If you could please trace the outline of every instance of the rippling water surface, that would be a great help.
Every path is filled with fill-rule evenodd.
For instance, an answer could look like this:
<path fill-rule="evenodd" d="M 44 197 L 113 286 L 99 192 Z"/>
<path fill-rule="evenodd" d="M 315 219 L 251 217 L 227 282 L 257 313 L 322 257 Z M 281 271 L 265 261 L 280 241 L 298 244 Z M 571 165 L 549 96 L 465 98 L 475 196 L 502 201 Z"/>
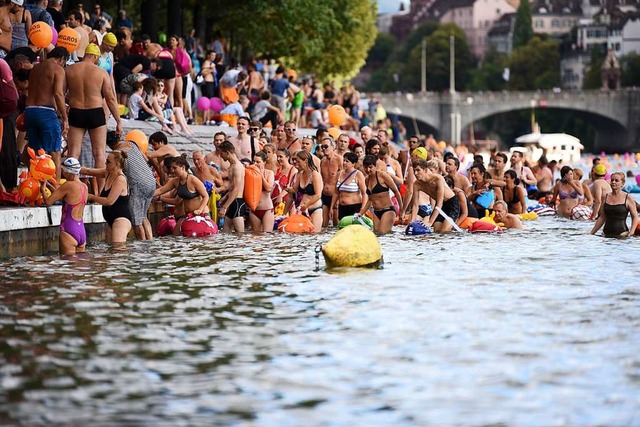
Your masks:
<path fill-rule="evenodd" d="M 526 224 L 529 229 L 496 235 L 457 235 L 408 238 L 400 232 L 380 238 L 386 262 L 382 270 L 337 270 L 315 269 L 315 247 L 331 238 L 331 233 L 314 236 L 216 236 L 210 239 L 161 239 L 150 242 L 132 242 L 126 252 L 113 252 L 104 244 L 91 246 L 86 257 L 65 260 L 55 256 L 12 259 L 0 263 L 0 422 L 30 425 L 253 425 L 268 426 L 423 425 L 640 426 L 640 239 L 614 240 L 587 235 L 591 224 L 543 218 Z"/>

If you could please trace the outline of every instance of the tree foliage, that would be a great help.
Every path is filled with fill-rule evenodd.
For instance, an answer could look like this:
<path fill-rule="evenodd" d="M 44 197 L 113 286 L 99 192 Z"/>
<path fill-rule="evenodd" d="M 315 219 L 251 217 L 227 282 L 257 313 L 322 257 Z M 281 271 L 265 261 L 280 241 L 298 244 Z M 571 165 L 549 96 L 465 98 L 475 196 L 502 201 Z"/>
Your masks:
<path fill-rule="evenodd" d="M 527 45 L 533 36 L 531 6 L 529 0 L 521 0 L 518 8 L 516 14 L 513 36 L 513 48 L 516 48 Z"/>
<path fill-rule="evenodd" d="M 503 77 L 504 69 L 509 67 L 509 56 L 496 52 L 495 49 L 490 49 L 486 54 L 480 68 L 474 70 L 471 72 L 472 77 L 470 85 L 470 90 L 479 91 L 489 90 L 490 91 L 500 91 L 505 89 L 507 84 Z"/>
<path fill-rule="evenodd" d="M 526 90 L 549 89 L 560 86 L 560 55 L 557 42 L 550 38 L 546 39 L 536 35 L 528 44 L 513 50 L 511 59 L 510 74 L 510 79 L 508 85 L 508 89 L 513 90 Z"/>
<path fill-rule="evenodd" d="M 391 56 L 394 52 L 397 44 L 395 37 L 387 33 L 378 33 L 374 45 L 369 51 L 366 63 L 369 65 L 380 65 L 385 63 Z"/>
<path fill-rule="evenodd" d="M 583 82 L 583 89 L 598 89 L 602 86 L 601 79 L 601 69 L 607 53 L 601 47 L 597 46 L 591 50 L 589 64 L 586 70 Z"/>
<path fill-rule="evenodd" d="M 631 87 L 640 87 L 640 54 L 633 52 L 627 55 L 623 56 L 620 61 L 621 63 L 621 72 L 622 70 L 621 82 L 622 86 Z"/>

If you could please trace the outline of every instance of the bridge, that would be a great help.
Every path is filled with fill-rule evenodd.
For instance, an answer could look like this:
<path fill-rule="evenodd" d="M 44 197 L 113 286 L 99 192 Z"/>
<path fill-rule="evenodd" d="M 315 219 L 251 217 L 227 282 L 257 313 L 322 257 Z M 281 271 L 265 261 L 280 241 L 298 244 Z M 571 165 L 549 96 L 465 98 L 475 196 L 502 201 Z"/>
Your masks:
<path fill-rule="evenodd" d="M 452 95 L 447 93 L 394 93 L 382 94 L 378 97 L 386 111 L 421 122 L 435 129 L 442 139 L 451 140 L 459 142 L 461 131 L 476 121 L 502 113 L 539 108 L 570 110 L 583 113 L 586 120 L 594 126 L 596 130 L 594 145 L 595 150 L 616 151 L 632 151 L 640 149 L 640 89 L 627 89 L 618 91 L 608 91 L 516 92 L 457 92 Z M 547 130 L 561 132 L 559 129 Z"/>

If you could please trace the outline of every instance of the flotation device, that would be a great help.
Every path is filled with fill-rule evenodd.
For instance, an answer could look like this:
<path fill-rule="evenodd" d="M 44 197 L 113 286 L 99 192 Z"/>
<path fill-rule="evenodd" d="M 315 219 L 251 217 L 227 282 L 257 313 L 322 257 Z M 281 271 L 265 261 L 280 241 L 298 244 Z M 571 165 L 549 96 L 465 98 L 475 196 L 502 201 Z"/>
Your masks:
<path fill-rule="evenodd" d="M 623 186 L 622 190 L 629 193 L 640 193 L 640 185 L 627 184 Z"/>
<path fill-rule="evenodd" d="M 165 236 L 172 235 L 174 229 L 176 225 L 175 217 L 172 214 L 171 216 L 165 217 L 160 220 L 158 224 L 156 232 L 159 237 Z"/>
<path fill-rule="evenodd" d="M 202 237 L 217 234 L 218 232 L 218 226 L 207 216 L 189 214 L 186 219 L 182 223 L 181 230 L 181 234 L 186 237 Z"/>
<path fill-rule="evenodd" d="M 340 230 L 323 246 L 322 251 L 327 265 L 333 267 L 360 267 L 377 266 L 382 258 L 382 252 L 380 244 L 374 233 L 366 227 L 356 224 L 345 227 Z"/>
<path fill-rule="evenodd" d="M 339 221 L 338 226 L 339 229 L 342 229 L 350 225 L 357 224 L 363 225 L 367 227 L 371 230 L 373 230 L 373 221 L 369 218 L 365 216 L 356 217 L 352 216 L 345 216 Z"/>
<path fill-rule="evenodd" d="M 408 224 L 405 230 L 405 235 L 423 235 L 430 234 L 433 232 L 432 228 L 426 225 L 421 221 L 413 221 Z"/>
<path fill-rule="evenodd" d="M 309 218 L 303 215 L 299 214 L 294 214 L 286 218 L 281 221 L 278 226 L 278 230 L 281 232 L 294 233 L 310 233 L 315 232 L 315 227 Z"/>
<path fill-rule="evenodd" d="M 532 212 L 529 212 L 521 214 L 518 215 L 521 220 L 535 220 L 538 218 L 538 214 L 534 211 L 530 211 Z"/>
<path fill-rule="evenodd" d="M 473 223 L 469 228 L 469 233 L 498 233 L 502 232 L 502 228 L 493 222 L 488 222 L 482 219 Z"/>
<path fill-rule="evenodd" d="M 287 218 L 285 215 L 276 215 L 274 219 L 274 227 L 273 229 L 274 231 L 279 229 L 279 226 L 282 221 Z"/>
<path fill-rule="evenodd" d="M 277 217 L 282 216 L 284 219 L 284 212 L 286 205 L 284 202 L 279 202 L 274 208 L 274 215 Z"/>
<path fill-rule="evenodd" d="M 495 193 L 493 189 L 485 191 L 481 194 L 475 199 L 475 203 L 486 209 L 490 208 L 494 202 L 495 200 Z"/>
<path fill-rule="evenodd" d="M 470 226 L 478 220 L 478 218 L 468 217 L 460 224 L 459 223 L 460 228 L 465 229 L 469 229 Z"/>
<path fill-rule="evenodd" d="M 259 203 L 262 190 L 262 177 L 260 172 L 257 167 L 253 165 L 250 165 L 245 168 L 245 179 L 243 197 L 246 204 L 252 211 L 255 211 Z"/>
<path fill-rule="evenodd" d="M 571 212 L 570 219 L 575 220 L 587 220 L 591 219 L 592 212 L 592 208 L 588 206 L 584 205 L 576 205 L 572 210 Z"/>

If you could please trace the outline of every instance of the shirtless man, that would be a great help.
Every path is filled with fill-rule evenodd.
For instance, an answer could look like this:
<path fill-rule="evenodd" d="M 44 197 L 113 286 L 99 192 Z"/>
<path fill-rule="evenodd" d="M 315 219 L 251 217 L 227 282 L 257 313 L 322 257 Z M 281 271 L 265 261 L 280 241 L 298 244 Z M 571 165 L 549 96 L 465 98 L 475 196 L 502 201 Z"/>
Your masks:
<path fill-rule="evenodd" d="M 465 176 L 459 173 L 460 162 L 458 158 L 454 157 L 449 157 L 445 163 L 445 170 L 448 176 L 452 178 L 454 183 L 454 187 L 466 192 L 471 185 L 469 179 Z"/>
<path fill-rule="evenodd" d="M 306 136 L 302 138 L 301 145 L 301 150 L 304 150 L 312 154 L 312 159 L 317 170 L 320 170 L 321 166 L 321 160 L 315 155 L 312 152 L 314 146 L 314 142 L 312 138 L 307 136 Z M 293 160 L 295 156 L 292 155 Z"/>
<path fill-rule="evenodd" d="M 212 163 L 216 166 L 220 172 L 223 168 L 228 170 L 228 163 L 223 160 L 220 155 L 218 147 L 223 142 L 227 139 L 226 134 L 221 131 L 214 134 L 213 145 L 214 150 L 209 153 L 205 156 L 205 160 L 207 164 L 211 165 Z M 222 167 L 226 164 L 226 168 Z"/>
<path fill-rule="evenodd" d="M 342 156 L 336 153 L 334 140 L 327 136 L 321 140 L 320 147 L 323 153 L 323 157 L 320 163 L 320 168 L 323 184 L 322 197 L 321 195 L 323 214 L 323 227 L 327 227 L 331 217 L 335 227 L 337 224 L 337 209 L 332 212 L 330 210 L 332 198 L 336 190 L 337 181 L 341 170 L 343 161 Z"/>
<path fill-rule="evenodd" d="M 175 147 L 169 144 L 166 136 L 163 132 L 159 131 L 149 136 L 149 143 L 154 151 L 148 151 L 146 155 L 150 160 L 152 165 L 160 177 L 161 186 L 165 184 L 169 178 L 165 172 L 163 161 L 164 157 L 178 157 L 180 154 Z"/>
<path fill-rule="evenodd" d="M 285 140 L 279 148 L 287 148 L 292 154 L 301 149 L 301 143 L 300 138 L 297 137 L 296 132 L 296 123 L 290 120 L 284 123 Z"/>
<path fill-rule="evenodd" d="M 119 138 L 122 134 L 122 124 L 118 112 L 118 107 L 109 75 L 96 64 L 101 54 L 99 48 L 94 44 L 88 44 L 83 61 L 66 68 L 66 78 L 69 94 L 69 108 L 68 156 L 78 158 L 80 154 L 85 131 L 88 129 L 92 147 L 92 152 L 95 162 L 95 168 L 104 168 L 106 164 L 105 154 L 107 129 L 105 113 L 103 106 L 104 99 L 117 124 L 116 134 Z M 98 188 L 102 189 L 104 178 L 98 178 Z"/>
<path fill-rule="evenodd" d="M 491 184 L 495 186 L 504 187 L 506 184 L 504 180 L 504 173 L 506 170 L 506 166 L 507 158 L 506 154 L 500 152 L 495 154 L 493 163 L 493 167 L 489 168 L 488 170 L 491 176 Z"/>
<path fill-rule="evenodd" d="M 5 58 L 11 50 L 12 38 L 12 26 L 9 15 L 18 13 L 24 1 L 22 0 L 12 0 L 3 2 L 4 3 L 0 8 L 0 58 Z"/>
<path fill-rule="evenodd" d="M 219 216 L 224 217 L 224 232 L 230 232 L 234 231 L 239 234 L 243 233 L 245 228 L 244 219 L 244 214 L 247 208 L 243 198 L 244 184 L 244 176 L 245 174 L 244 167 L 236 155 L 236 147 L 229 141 L 225 141 L 219 145 L 220 154 L 223 160 L 228 161 L 230 165 L 229 176 L 229 186 L 227 194 L 220 200 L 220 205 Z"/>
<path fill-rule="evenodd" d="M 494 219 L 496 223 L 503 223 L 505 228 L 514 229 L 519 229 L 523 228 L 522 223 L 520 219 L 517 215 L 508 213 L 508 207 L 507 203 L 503 200 L 498 200 L 493 204 L 493 209 L 495 214 Z"/>
<path fill-rule="evenodd" d="M 529 185 L 537 185 L 537 180 L 530 169 L 524 165 L 523 154 L 519 151 L 514 151 L 512 155 L 510 160 L 511 164 L 511 168 L 515 171 L 522 184 L 525 188 Z"/>
<path fill-rule="evenodd" d="M 385 129 L 379 129 L 377 132 L 377 138 L 380 142 L 380 146 L 385 146 L 389 150 L 389 154 L 392 158 L 397 159 L 398 157 L 398 151 L 394 145 L 390 143 L 388 136 L 387 130 Z"/>
<path fill-rule="evenodd" d="M 72 10 L 68 16 L 67 22 L 69 26 L 75 30 L 78 34 L 80 38 L 79 44 L 77 49 L 72 53 L 72 59 L 77 62 L 84 56 L 85 50 L 89 43 L 89 32 L 85 28 L 83 24 L 83 20 L 82 13 L 77 10 Z"/>
<path fill-rule="evenodd" d="M 341 156 L 350 151 L 349 148 L 350 141 L 350 137 L 346 134 L 340 134 L 337 141 L 336 142 L 337 146 L 336 149 L 336 153 Z"/>
<path fill-rule="evenodd" d="M 61 47 L 56 47 L 48 55 L 46 60 L 34 66 L 30 73 L 29 80 L 29 87 L 33 88 L 28 93 L 26 103 L 25 118 L 27 125 L 27 133 L 29 140 L 29 146 L 36 151 L 42 147 L 52 158 L 56 166 L 57 179 L 60 180 L 61 140 L 62 136 L 66 136 L 69 129 L 69 126 L 64 98 L 65 76 L 64 66 L 68 55 L 66 49 Z M 76 157 L 79 152 L 75 156 L 69 152 L 69 157 Z"/>
<path fill-rule="evenodd" d="M 460 207 L 457 196 L 446 184 L 444 178 L 438 173 L 439 169 L 439 163 L 434 160 L 427 162 L 421 159 L 414 161 L 414 171 L 416 179 L 413 190 L 414 198 L 422 191 L 435 200 L 435 206 L 431 215 L 423 219 L 424 224 L 433 228 L 435 232 L 447 232 L 451 230 L 452 224 L 445 217 L 440 214 L 439 210 L 442 210 L 451 220 L 455 221 L 460 216 Z"/>
<path fill-rule="evenodd" d="M 236 151 L 236 157 L 240 160 L 245 159 L 252 159 L 254 154 L 259 151 L 259 143 L 257 139 L 251 137 L 248 133 L 250 122 L 248 117 L 244 116 L 238 118 L 236 126 L 237 132 L 238 132 L 236 137 L 230 137 L 229 140 L 235 147 Z M 253 152 L 251 145 L 253 141 Z"/>
<path fill-rule="evenodd" d="M 360 134 L 363 147 L 364 146 L 366 146 L 367 142 L 372 138 L 373 134 L 371 127 L 367 126 L 363 126 L 360 130 Z"/>
<path fill-rule="evenodd" d="M 156 58 L 157 54 L 163 49 L 159 44 L 151 42 L 151 37 L 147 34 L 143 34 L 141 38 L 142 38 L 142 44 L 143 54 L 150 59 Z"/>
<path fill-rule="evenodd" d="M 554 184 L 553 175 L 551 171 L 548 167 L 548 161 L 545 155 L 542 155 L 539 159 L 537 163 L 537 168 L 534 174 L 537 180 L 537 192 L 534 196 L 535 200 L 546 196 L 552 193 L 553 188 Z"/>
<path fill-rule="evenodd" d="M 204 183 L 206 184 L 207 181 L 213 184 L 215 188 L 219 190 L 222 187 L 223 183 L 222 177 L 215 167 L 208 165 L 205 161 L 204 154 L 200 151 L 195 151 L 192 156 L 195 165 L 194 172 L 197 177 Z"/>
<path fill-rule="evenodd" d="M 611 193 L 612 189 L 609 183 L 605 180 L 606 172 L 606 168 L 603 164 L 599 163 L 594 166 L 593 169 L 592 174 L 594 178 L 592 184 L 591 183 L 594 202 L 592 219 L 597 219 L 598 214 L 603 201 L 606 194 Z"/>

